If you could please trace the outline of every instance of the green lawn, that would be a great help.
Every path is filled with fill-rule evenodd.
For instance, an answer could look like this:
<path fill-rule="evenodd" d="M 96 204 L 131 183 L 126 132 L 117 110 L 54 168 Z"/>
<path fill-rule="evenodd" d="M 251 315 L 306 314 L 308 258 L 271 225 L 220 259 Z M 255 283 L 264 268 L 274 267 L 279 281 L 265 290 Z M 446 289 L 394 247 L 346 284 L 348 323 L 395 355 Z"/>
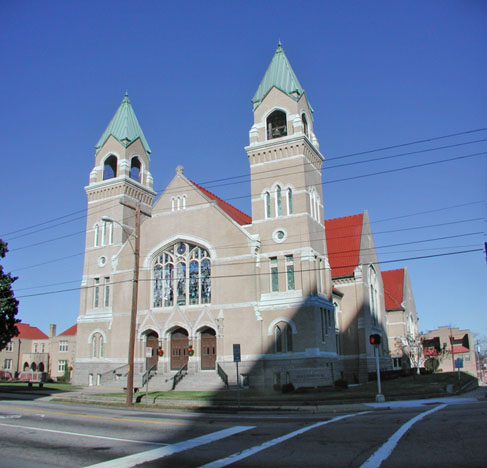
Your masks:
<path fill-rule="evenodd" d="M 33 389 L 41 391 L 47 390 L 51 391 L 53 390 L 62 391 L 77 390 L 83 388 L 78 386 L 74 386 L 68 383 L 44 383 L 42 388 L 39 388 L 39 385 L 37 383 L 32 385 L 30 388 L 27 383 L 23 382 L 17 382 L 13 383 L 5 382 L 0 382 L 0 389 L 6 389 L 10 387 L 14 388 L 18 391 L 32 391 Z"/>

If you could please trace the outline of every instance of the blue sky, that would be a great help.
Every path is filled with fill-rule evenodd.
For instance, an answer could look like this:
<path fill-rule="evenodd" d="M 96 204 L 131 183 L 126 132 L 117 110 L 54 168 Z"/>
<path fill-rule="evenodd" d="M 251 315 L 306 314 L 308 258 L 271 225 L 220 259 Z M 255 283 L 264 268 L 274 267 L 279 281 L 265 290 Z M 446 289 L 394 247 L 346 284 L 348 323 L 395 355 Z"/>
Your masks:
<path fill-rule="evenodd" d="M 487 336 L 486 263 L 482 250 L 486 235 L 487 161 L 486 126 L 487 67 L 485 57 L 487 41 L 487 3 L 480 1 L 343 2 L 339 1 L 151 2 L 147 1 L 45 2 L 0 1 L 0 64 L 2 166 L 0 236 L 10 244 L 5 268 L 21 278 L 14 285 L 20 301 L 20 319 L 47 332 L 49 323 L 56 323 L 60 332 L 75 323 L 78 315 L 84 244 L 86 197 L 84 191 L 94 159 L 94 147 L 127 90 L 152 152 L 151 170 L 155 189 L 162 192 L 180 163 L 185 167 L 185 175 L 250 214 L 248 162 L 244 149 L 252 122 L 251 99 L 273 55 L 279 39 L 315 111 L 313 125 L 326 161 L 323 169 L 325 218 L 339 217 L 369 211 L 382 270 L 408 266 L 422 331 L 450 324 Z M 211 181 L 238 176 L 231 184 Z M 408 144 L 380 152 L 371 150 Z"/>

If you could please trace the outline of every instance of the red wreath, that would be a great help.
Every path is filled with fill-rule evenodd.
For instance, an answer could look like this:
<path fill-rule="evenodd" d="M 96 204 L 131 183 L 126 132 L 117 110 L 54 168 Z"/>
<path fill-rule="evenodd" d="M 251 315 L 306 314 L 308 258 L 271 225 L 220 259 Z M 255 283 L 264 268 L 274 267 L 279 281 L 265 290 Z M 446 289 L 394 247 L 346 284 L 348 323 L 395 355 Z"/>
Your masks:
<path fill-rule="evenodd" d="M 192 346 L 191 345 L 188 349 L 188 354 L 190 357 L 194 355 L 194 351 Z"/>
<path fill-rule="evenodd" d="M 157 352 L 158 356 L 162 357 L 164 353 L 165 352 L 161 349 L 163 348 L 158 348 Z"/>

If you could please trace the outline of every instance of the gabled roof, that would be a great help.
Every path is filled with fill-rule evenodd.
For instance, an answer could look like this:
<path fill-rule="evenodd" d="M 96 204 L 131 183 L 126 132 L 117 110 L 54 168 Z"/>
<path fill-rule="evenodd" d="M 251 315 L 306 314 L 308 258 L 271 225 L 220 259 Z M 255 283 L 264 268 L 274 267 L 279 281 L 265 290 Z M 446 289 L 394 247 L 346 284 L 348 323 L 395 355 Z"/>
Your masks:
<path fill-rule="evenodd" d="M 332 274 L 332 278 L 348 276 L 353 276 L 355 269 L 359 264 L 363 219 L 363 214 L 325 220 L 325 230 L 328 254 Z"/>
<path fill-rule="evenodd" d="M 29 324 L 23 323 L 17 323 L 16 326 L 19 332 L 19 335 L 17 335 L 17 338 L 26 339 L 48 339 L 48 336 L 42 332 L 39 328 L 30 326 Z"/>
<path fill-rule="evenodd" d="M 398 269 L 396 270 L 384 271 L 382 274 L 384 290 L 385 302 L 385 306 L 386 310 L 394 310 L 403 309 L 402 302 L 403 302 L 404 286 L 404 269 Z"/>
<path fill-rule="evenodd" d="M 260 103 L 272 88 L 274 86 L 297 101 L 305 91 L 300 84 L 285 54 L 280 41 L 270 64 L 257 90 L 252 99 L 253 104 Z"/>
<path fill-rule="evenodd" d="M 238 209 L 209 191 L 205 189 L 196 183 L 190 180 L 189 182 L 192 184 L 208 198 L 211 200 L 216 201 L 219 207 L 227 214 L 236 222 L 241 225 L 246 225 L 251 224 L 252 218 Z"/>
<path fill-rule="evenodd" d="M 149 154 L 152 152 L 140 126 L 132 107 L 127 93 L 126 92 L 123 100 L 111 121 L 95 146 L 98 151 L 111 135 L 119 141 L 123 145 L 127 147 L 137 139 L 140 139 L 145 150 Z"/>
<path fill-rule="evenodd" d="M 77 334 L 77 324 L 74 325 L 66 330 L 57 336 L 73 336 Z"/>

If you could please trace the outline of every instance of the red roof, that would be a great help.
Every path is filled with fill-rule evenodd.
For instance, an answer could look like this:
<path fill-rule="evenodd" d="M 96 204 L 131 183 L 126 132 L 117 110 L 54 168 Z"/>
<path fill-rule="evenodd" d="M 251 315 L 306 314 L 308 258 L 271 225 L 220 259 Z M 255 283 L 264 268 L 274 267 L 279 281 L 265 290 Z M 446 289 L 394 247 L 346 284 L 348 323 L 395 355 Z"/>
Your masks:
<path fill-rule="evenodd" d="M 395 270 L 386 271 L 382 272 L 383 283 L 384 287 L 385 303 L 386 310 L 393 310 L 402 309 L 403 296 L 404 276 L 404 269 L 399 269 Z"/>
<path fill-rule="evenodd" d="M 16 326 L 19 332 L 18 338 L 25 339 L 48 339 L 48 336 L 39 329 L 37 327 L 33 327 L 28 324 L 24 323 L 17 323 Z"/>
<path fill-rule="evenodd" d="M 352 276 L 356 267 L 359 263 L 360 249 L 363 221 L 363 214 L 325 220 L 325 230 L 327 242 L 327 247 L 330 265 L 332 270 L 332 277 Z"/>
<path fill-rule="evenodd" d="M 217 202 L 218 206 L 226 213 L 235 221 L 240 225 L 244 225 L 251 224 L 252 218 L 249 216 L 223 200 L 214 194 L 192 181 L 189 181 L 205 195 L 210 199 Z"/>
<path fill-rule="evenodd" d="M 457 346 L 453 346 L 453 352 L 454 354 L 459 353 L 469 353 L 470 351 L 470 349 L 465 346 L 461 345 Z"/>
<path fill-rule="evenodd" d="M 77 334 L 77 324 L 76 324 L 69 328 L 59 335 L 57 336 L 73 336 Z"/>

